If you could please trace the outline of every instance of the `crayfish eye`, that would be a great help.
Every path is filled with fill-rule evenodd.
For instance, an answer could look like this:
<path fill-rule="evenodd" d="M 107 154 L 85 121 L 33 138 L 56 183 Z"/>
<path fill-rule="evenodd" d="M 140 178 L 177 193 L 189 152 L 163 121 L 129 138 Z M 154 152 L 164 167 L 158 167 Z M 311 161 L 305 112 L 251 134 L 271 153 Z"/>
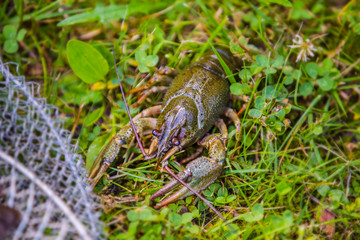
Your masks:
<path fill-rule="evenodd" d="M 172 139 L 172 144 L 176 146 L 179 146 L 180 144 L 180 142 L 176 137 Z"/>
<path fill-rule="evenodd" d="M 155 137 L 159 137 L 161 134 L 159 130 L 155 129 L 152 131 L 152 133 Z"/>

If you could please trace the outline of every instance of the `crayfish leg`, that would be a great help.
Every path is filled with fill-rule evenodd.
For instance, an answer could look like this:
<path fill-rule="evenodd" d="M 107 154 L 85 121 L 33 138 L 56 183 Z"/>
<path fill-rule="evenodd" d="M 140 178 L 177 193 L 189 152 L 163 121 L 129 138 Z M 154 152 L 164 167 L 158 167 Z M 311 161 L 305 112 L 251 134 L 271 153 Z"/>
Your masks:
<path fill-rule="evenodd" d="M 188 184 L 192 189 L 198 192 L 203 190 L 212 183 L 216 180 L 221 173 L 226 155 L 226 149 L 225 142 L 221 134 L 213 134 L 204 138 L 200 143 L 201 145 L 209 150 L 209 157 L 200 157 L 196 159 L 188 164 L 183 172 L 179 172 L 177 176 L 182 180 Z M 154 207 L 157 209 L 177 200 L 193 195 L 194 193 L 187 188 L 184 186 Z M 180 184 L 176 179 L 172 179 L 171 181 L 153 195 L 150 200 L 154 199 L 169 192 Z"/>
<path fill-rule="evenodd" d="M 89 179 L 93 179 L 90 186 L 95 187 L 98 182 L 115 159 L 119 153 L 120 149 L 124 144 L 128 144 L 134 136 L 134 133 L 131 125 L 128 124 L 120 130 L 100 152 L 95 161 L 90 171 L 89 175 Z M 134 121 L 137 131 L 141 135 L 143 135 L 144 131 L 154 129 L 156 126 L 157 118 L 141 118 Z"/>

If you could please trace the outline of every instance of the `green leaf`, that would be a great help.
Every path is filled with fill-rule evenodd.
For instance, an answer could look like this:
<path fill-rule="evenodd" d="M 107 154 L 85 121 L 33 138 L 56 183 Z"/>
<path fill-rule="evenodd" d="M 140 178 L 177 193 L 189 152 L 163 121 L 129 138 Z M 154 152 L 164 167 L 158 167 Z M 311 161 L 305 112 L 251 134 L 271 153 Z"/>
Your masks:
<path fill-rule="evenodd" d="M 249 84 L 245 84 L 237 83 L 237 82 L 230 85 L 230 90 L 232 94 L 236 95 L 240 95 L 245 94 L 245 95 L 251 93 L 251 88 L 247 85 Z"/>
<path fill-rule="evenodd" d="M 266 69 L 265 68 L 264 72 L 266 75 L 273 74 L 277 72 L 277 70 L 271 67 Z"/>
<path fill-rule="evenodd" d="M 145 221 L 152 221 L 157 217 L 153 215 L 151 210 L 147 208 L 143 210 L 142 210 L 139 215 L 139 219 Z"/>
<path fill-rule="evenodd" d="M 156 55 L 150 55 L 145 58 L 145 62 L 146 66 L 151 67 L 155 66 L 158 62 L 159 61 L 159 57 Z"/>
<path fill-rule="evenodd" d="M 299 93 L 304 96 L 308 96 L 309 95 L 313 92 L 313 88 L 311 83 L 307 82 L 305 83 L 300 86 Z"/>
<path fill-rule="evenodd" d="M 147 56 L 144 50 L 140 50 L 140 49 L 136 51 L 135 54 L 135 59 L 139 64 L 143 63 L 143 65 L 146 61 L 146 58 Z"/>
<path fill-rule="evenodd" d="M 312 17 L 312 16 L 306 9 L 305 4 L 306 3 L 301 0 L 298 0 L 294 2 L 294 8 L 290 15 L 290 19 L 300 19 L 302 20 L 307 19 L 311 19 Z"/>
<path fill-rule="evenodd" d="M 173 214 L 170 214 L 169 219 L 172 224 L 176 226 L 181 224 L 182 220 L 182 218 L 179 214 L 175 213 L 171 213 Z"/>
<path fill-rule="evenodd" d="M 284 84 L 289 85 L 293 83 L 294 79 L 291 75 L 288 75 L 285 77 Z"/>
<path fill-rule="evenodd" d="M 282 67 L 282 66 L 284 62 L 284 57 L 280 55 L 279 56 L 278 54 L 276 59 L 272 61 L 272 65 L 271 66 L 275 68 L 279 68 Z"/>
<path fill-rule="evenodd" d="M 287 88 L 286 88 L 283 86 L 277 86 L 282 88 L 277 92 L 276 100 L 279 102 L 280 102 L 285 99 L 288 95 L 288 91 Z"/>
<path fill-rule="evenodd" d="M 239 74 L 240 80 L 241 78 L 244 82 L 248 82 L 250 79 L 252 75 L 251 76 L 251 71 L 248 70 L 248 69 L 244 69 L 240 71 Z"/>
<path fill-rule="evenodd" d="M 335 189 L 334 190 L 330 190 L 329 192 L 329 196 L 332 201 L 336 201 L 340 202 L 342 198 L 343 194 L 344 195 L 343 191 Z"/>
<path fill-rule="evenodd" d="M 252 213 L 254 217 L 254 221 L 258 221 L 262 219 L 264 215 L 264 210 L 261 204 L 257 204 L 255 205 L 254 205 L 252 209 Z"/>
<path fill-rule="evenodd" d="M 320 88 L 324 91 L 328 91 L 332 89 L 334 86 L 334 81 L 328 76 L 326 76 L 322 78 L 317 80 L 318 83 Z"/>
<path fill-rule="evenodd" d="M 316 79 L 318 74 L 319 68 L 317 64 L 313 62 L 309 62 L 308 64 L 307 62 L 305 69 L 307 73 L 312 79 Z"/>
<path fill-rule="evenodd" d="M 83 124 L 84 124 L 85 128 L 86 127 L 93 125 L 103 114 L 105 109 L 104 105 L 103 107 L 99 108 L 92 112 L 88 114 L 87 115 L 85 119 Z"/>
<path fill-rule="evenodd" d="M 276 189 L 279 195 L 285 195 L 291 191 L 291 187 L 285 182 L 281 182 L 276 185 Z"/>
<path fill-rule="evenodd" d="M 295 79 L 299 80 L 302 74 L 300 70 L 297 69 L 293 71 L 292 75 Z"/>
<path fill-rule="evenodd" d="M 252 208 L 252 212 L 250 213 L 246 213 L 242 215 L 242 217 L 245 221 L 250 222 L 260 221 L 263 218 L 264 214 L 264 210 L 262 206 L 263 205 L 257 204 L 253 207 Z"/>
<path fill-rule="evenodd" d="M 18 48 L 18 42 L 17 44 L 16 40 L 8 39 L 6 40 L 5 41 L 4 46 L 4 50 L 9 53 L 13 53 L 17 52 Z"/>
<path fill-rule="evenodd" d="M 330 187 L 327 185 L 321 185 L 317 187 L 317 191 L 322 197 L 326 197 L 327 193 L 330 191 Z"/>
<path fill-rule="evenodd" d="M 24 29 L 20 29 L 17 35 L 16 40 L 19 41 L 23 41 L 23 39 L 26 33 L 26 30 Z"/>
<path fill-rule="evenodd" d="M 218 196 L 224 197 L 227 197 L 228 196 L 228 192 L 227 188 L 225 188 L 221 187 L 218 191 L 217 195 L 218 193 Z"/>
<path fill-rule="evenodd" d="M 199 232 L 199 227 L 196 225 L 192 225 L 190 226 L 192 227 L 188 228 L 190 232 L 190 233 L 195 234 Z"/>
<path fill-rule="evenodd" d="M 132 210 L 127 213 L 127 217 L 129 220 L 130 221 L 134 221 L 138 220 L 138 216 L 139 217 L 137 212 L 133 210 Z"/>
<path fill-rule="evenodd" d="M 315 126 L 315 128 L 313 130 L 313 134 L 318 135 L 322 134 L 323 132 L 323 127 L 319 125 Z"/>
<path fill-rule="evenodd" d="M 121 5 L 116 5 L 112 4 L 108 6 L 104 7 L 102 3 L 98 3 L 95 9 L 91 11 L 78 14 L 69 17 L 61 21 L 56 25 L 59 27 L 69 26 L 71 25 L 90 22 L 96 21 L 100 21 L 104 23 L 111 21 L 109 20 L 115 21 L 126 18 L 127 6 Z"/>
<path fill-rule="evenodd" d="M 139 71 L 142 73 L 149 72 L 150 70 L 144 63 L 140 63 L 138 66 Z"/>
<path fill-rule="evenodd" d="M 322 62 L 321 70 L 322 68 L 323 72 L 329 72 L 331 69 L 333 65 L 333 63 L 331 59 L 327 58 Z"/>
<path fill-rule="evenodd" d="M 273 100 L 271 99 L 275 98 L 276 89 L 275 88 L 273 85 L 269 85 L 265 87 L 262 91 L 262 93 L 263 97 L 264 97 L 268 100 Z"/>
<path fill-rule="evenodd" d="M 286 114 L 285 109 L 281 109 L 281 110 L 275 113 L 275 116 L 279 118 L 280 120 L 284 120 L 285 116 L 285 112 Z"/>
<path fill-rule="evenodd" d="M 261 111 L 257 109 L 251 109 L 248 114 L 252 117 L 256 118 L 260 118 L 262 115 L 262 111 Z"/>
<path fill-rule="evenodd" d="M 259 96 L 255 99 L 254 104 L 255 102 L 255 108 L 260 109 L 258 110 L 263 110 L 265 106 L 265 101 L 264 97 L 260 96 Z"/>
<path fill-rule="evenodd" d="M 69 63 L 72 69 L 77 76 L 82 80 L 87 83 L 91 84 L 104 79 L 109 70 L 109 66 L 106 60 L 99 51 L 98 51 L 91 45 L 81 41 L 75 40 L 70 40 L 67 44 L 66 51 Z"/>
<path fill-rule="evenodd" d="M 11 40 L 15 40 L 16 38 L 17 29 L 18 27 L 14 25 L 6 25 L 3 29 L 3 35 L 6 39 Z"/>
<path fill-rule="evenodd" d="M 108 143 L 111 138 L 111 133 L 109 133 L 95 139 L 89 146 L 86 158 L 86 168 L 89 172 L 91 168 L 92 168 L 94 164 L 102 164 L 100 163 L 95 163 L 95 161 L 102 148 Z"/>
<path fill-rule="evenodd" d="M 270 67 L 269 60 L 266 56 L 262 55 L 257 55 L 256 57 L 256 61 L 259 66 L 267 68 L 268 67 Z"/>
<path fill-rule="evenodd" d="M 286 0 L 261 0 L 261 2 L 270 3 L 274 3 L 287 7 L 292 7 L 292 3 L 290 1 Z"/>
<path fill-rule="evenodd" d="M 56 25 L 59 27 L 69 26 L 71 25 L 83 23 L 92 22 L 100 19 L 99 18 L 96 14 L 95 14 L 92 12 L 84 12 L 86 13 L 82 13 L 71 16 L 61 21 Z"/>
<path fill-rule="evenodd" d="M 182 224 L 185 224 L 191 222 L 193 218 L 193 214 L 189 212 L 185 213 L 181 216 L 182 220 Z"/>

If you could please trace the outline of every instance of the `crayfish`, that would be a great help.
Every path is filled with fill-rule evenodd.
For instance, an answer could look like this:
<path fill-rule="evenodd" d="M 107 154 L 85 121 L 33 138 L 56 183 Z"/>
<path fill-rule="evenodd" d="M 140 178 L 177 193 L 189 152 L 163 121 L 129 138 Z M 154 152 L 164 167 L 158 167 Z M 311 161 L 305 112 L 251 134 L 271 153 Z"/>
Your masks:
<path fill-rule="evenodd" d="M 234 121 L 238 137 L 240 130 L 240 121 L 234 110 L 226 107 L 229 100 L 229 83 L 224 70 L 218 58 L 218 55 L 233 73 L 236 69 L 236 60 L 231 52 L 225 48 L 217 48 L 216 53 L 210 50 L 197 62 L 187 67 L 178 74 L 171 84 L 165 96 L 158 119 L 147 117 L 137 118 L 133 121 L 129 114 L 131 122 L 121 129 L 100 152 L 88 177 L 93 179 L 92 186 L 96 185 L 99 180 L 117 156 L 122 146 L 130 143 L 134 136 L 138 138 L 137 132 L 141 137 L 146 130 L 152 130 L 153 138 L 147 155 L 143 149 L 139 138 L 138 143 L 146 159 L 157 158 L 161 161 L 163 170 L 171 174 L 174 178 L 158 191 L 150 197 L 150 201 L 169 192 L 179 185 L 184 186 L 154 207 L 159 208 L 177 200 L 195 194 L 208 204 L 218 214 L 217 210 L 203 197 L 199 193 L 217 179 L 221 173 L 226 158 L 227 150 L 226 146 L 228 138 L 227 128 L 223 120 L 219 118 L 222 114 Z M 198 157 L 187 164 L 184 170 L 175 175 L 168 165 L 168 160 L 177 152 L 196 143 L 208 150 L 208 157 Z M 220 129 L 220 133 L 206 134 L 215 125 Z"/>

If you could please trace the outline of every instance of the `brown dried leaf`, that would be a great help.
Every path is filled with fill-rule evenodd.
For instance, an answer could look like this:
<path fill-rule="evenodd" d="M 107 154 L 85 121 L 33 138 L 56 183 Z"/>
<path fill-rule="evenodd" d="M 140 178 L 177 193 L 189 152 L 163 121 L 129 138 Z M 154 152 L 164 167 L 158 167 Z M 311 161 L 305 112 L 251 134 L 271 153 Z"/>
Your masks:
<path fill-rule="evenodd" d="M 325 231 L 328 238 L 332 239 L 334 237 L 335 231 L 335 223 L 327 223 L 329 224 L 321 225 L 320 227 L 320 231 Z M 335 217 L 329 210 L 325 209 L 322 214 L 319 220 L 320 223 L 329 221 L 334 220 Z"/>

